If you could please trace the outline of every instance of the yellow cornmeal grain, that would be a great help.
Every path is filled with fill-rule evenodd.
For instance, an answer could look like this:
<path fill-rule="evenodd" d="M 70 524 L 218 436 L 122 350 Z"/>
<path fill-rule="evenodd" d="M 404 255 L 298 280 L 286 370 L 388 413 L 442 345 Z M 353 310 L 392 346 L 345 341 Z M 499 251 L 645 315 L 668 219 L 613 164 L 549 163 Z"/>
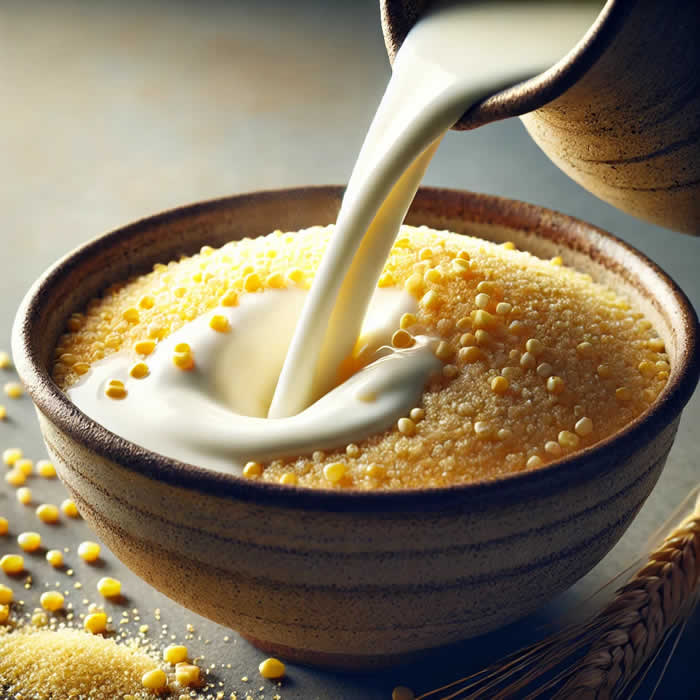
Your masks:
<path fill-rule="evenodd" d="M 647 320 L 622 297 L 563 265 L 561 258 L 542 260 L 508 245 L 497 245 L 474 238 L 424 228 L 403 227 L 385 266 L 379 286 L 405 288 L 417 301 L 417 312 L 403 315 L 395 337 L 401 346 L 420 333 L 438 337 L 435 353 L 445 365 L 442 372 L 432 377 L 418 405 L 420 422 L 404 415 L 389 431 L 368 437 L 349 453 L 344 445 L 315 456 L 292 457 L 261 465 L 246 475 L 261 480 L 327 488 L 391 489 L 437 486 L 486 480 L 544 465 L 594 443 L 624 426 L 649 407 L 666 384 L 670 369 L 664 345 Z M 71 320 L 55 351 L 54 379 L 65 389 L 77 380 L 76 363 L 92 363 L 120 350 L 132 353 L 135 362 L 153 351 L 158 342 L 197 317 L 220 306 L 236 305 L 241 295 L 271 288 L 309 288 L 334 227 L 316 227 L 295 233 L 274 232 L 268 236 L 229 243 L 217 250 L 206 248 L 198 255 L 155 266 L 152 273 L 112 286 Z M 196 357 L 172 358 L 184 370 L 196 365 Z"/>
<path fill-rule="evenodd" d="M 146 653 L 124 644 L 73 629 L 39 630 L 27 626 L 14 630 L 0 629 L 0 688 L 7 693 L 7 697 L 46 698 L 84 698 L 92 700 L 113 700 L 129 694 L 137 698 L 154 698 L 153 694 L 143 688 L 141 680 L 145 673 L 158 669 L 158 663 Z"/>

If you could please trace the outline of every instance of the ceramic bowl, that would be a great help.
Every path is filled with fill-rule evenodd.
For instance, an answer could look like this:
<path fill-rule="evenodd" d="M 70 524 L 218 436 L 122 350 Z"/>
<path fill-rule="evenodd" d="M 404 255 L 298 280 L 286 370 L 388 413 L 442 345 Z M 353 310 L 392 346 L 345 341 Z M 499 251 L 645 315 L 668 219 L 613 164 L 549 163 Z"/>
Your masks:
<path fill-rule="evenodd" d="M 633 299 L 651 319 L 665 341 L 673 371 L 654 407 L 614 436 L 545 468 L 485 483 L 433 489 L 373 493 L 314 490 L 248 481 L 163 457 L 124 440 L 81 413 L 50 379 L 47 364 L 68 316 L 111 283 L 150 269 L 152 264 L 237 238 L 334 222 L 344 190 L 335 186 L 248 194 L 190 206 L 140 221 L 91 241 L 56 264 L 34 285 L 20 307 L 13 335 L 13 353 L 19 373 L 35 403 L 43 436 L 59 473 L 84 518 L 116 556 L 144 580 L 185 607 L 232 628 L 262 648 L 289 659 L 342 668 L 359 668 L 387 664 L 422 650 L 483 633 L 529 613 L 589 571 L 622 535 L 657 481 L 675 437 L 681 411 L 698 381 L 698 321 L 686 297 L 657 266 L 629 246 L 587 223 L 528 204 L 466 192 L 421 189 L 406 221 L 506 241 L 545 257 L 557 256 Z"/>

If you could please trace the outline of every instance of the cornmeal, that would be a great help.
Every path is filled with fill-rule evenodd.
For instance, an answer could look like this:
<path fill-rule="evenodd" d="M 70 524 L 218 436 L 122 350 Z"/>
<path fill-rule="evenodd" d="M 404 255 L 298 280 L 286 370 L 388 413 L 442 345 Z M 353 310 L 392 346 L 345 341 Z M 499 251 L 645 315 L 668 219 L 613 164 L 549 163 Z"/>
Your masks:
<path fill-rule="evenodd" d="M 648 321 L 621 296 L 562 264 L 561 259 L 541 260 L 508 244 L 500 245 L 443 231 L 403 226 L 379 279 L 379 287 L 405 288 L 417 301 L 417 313 L 405 313 L 391 340 L 397 348 L 411 347 L 417 334 L 437 337 L 434 351 L 443 368 L 432 376 L 419 403 L 389 430 L 335 450 L 246 465 L 243 477 L 309 487 L 376 489 L 421 488 L 482 481 L 537 468 L 589 446 L 624 427 L 653 403 L 668 379 L 670 367 L 664 345 Z M 267 289 L 309 288 L 334 227 L 330 226 L 231 242 L 216 250 L 207 246 L 197 255 L 154 267 L 153 272 L 108 288 L 102 297 L 91 301 L 84 313 L 73 314 L 55 352 L 54 379 L 65 390 L 90 370 L 91 364 L 116 352 L 129 349 L 134 355 L 133 375 L 148 381 L 148 358 L 160 341 L 196 317 L 222 306 L 236 306 L 243 295 L 260 293 Z M 361 340 L 342 368 L 347 376 L 364 365 Z M 226 332 L 224 317 L 212 316 L 211 329 Z M 184 346 L 179 359 L 185 371 L 192 357 Z M 123 389 L 117 383 L 107 388 L 117 396 Z"/>

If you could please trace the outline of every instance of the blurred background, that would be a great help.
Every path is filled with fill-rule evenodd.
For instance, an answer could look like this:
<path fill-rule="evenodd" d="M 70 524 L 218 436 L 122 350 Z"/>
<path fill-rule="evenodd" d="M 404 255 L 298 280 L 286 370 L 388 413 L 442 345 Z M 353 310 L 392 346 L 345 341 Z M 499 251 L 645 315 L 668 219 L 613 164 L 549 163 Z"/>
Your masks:
<path fill-rule="evenodd" d="M 307 184 L 345 183 L 390 73 L 380 29 L 378 0 L 255 0 L 142 0 L 0 0 L 0 349 L 7 349 L 14 310 L 30 284 L 51 262 L 85 240 L 146 215 L 189 202 L 253 190 Z M 471 189 L 531 201 L 589 220 L 627 240 L 664 266 L 700 308 L 700 285 L 697 278 L 700 241 L 639 222 L 592 197 L 558 171 L 530 140 L 517 119 L 467 132 L 448 134 L 429 169 L 425 184 Z M 700 421 L 698 396 L 691 402 L 662 481 L 621 543 L 583 583 L 535 617 L 482 643 L 466 645 L 420 669 L 368 678 L 349 678 L 299 669 L 284 698 L 380 698 L 399 679 L 427 690 L 432 681 L 450 681 L 463 667 L 465 658 L 488 660 L 519 641 L 529 641 L 535 627 L 610 577 L 637 555 L 644 541 L 698 479 L 697 440 L 690 427 Z M 665 684 L 657 698 L 697 698 L 687 669 L 700 642 L 698 618 L 689 626 L 673 664 L 686 672 L 685 684 Z M 236 652 L 251 660 L 258 653 L 241 644 Z"/>

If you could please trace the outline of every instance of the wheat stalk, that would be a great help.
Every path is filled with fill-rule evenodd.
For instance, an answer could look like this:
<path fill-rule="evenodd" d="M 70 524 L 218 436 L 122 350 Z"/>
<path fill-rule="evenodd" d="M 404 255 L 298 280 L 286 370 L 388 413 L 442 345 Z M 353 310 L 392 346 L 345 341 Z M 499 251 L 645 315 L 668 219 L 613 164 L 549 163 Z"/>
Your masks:
<path fill-rule="evenodd" d="M 475 700 L 480 697 L 495 700 L 517 697 L 529 700 L 547 695 L 554 700 L 604 700 L 632 696 L 672 633 L 687 621 L 697 603 L 700 573 L 700 486 L 683 503 L 686 513 L 690 502 L 691 512 L 649 555 L 645 564 L 625 585 L 618 589 L 613 600 L 587 622 L 571 626 L 532 646 L 512 654 L 484 670 L 419 696 L 416 700 L 424 700 L 440 696 L 440 700 Z"/>

